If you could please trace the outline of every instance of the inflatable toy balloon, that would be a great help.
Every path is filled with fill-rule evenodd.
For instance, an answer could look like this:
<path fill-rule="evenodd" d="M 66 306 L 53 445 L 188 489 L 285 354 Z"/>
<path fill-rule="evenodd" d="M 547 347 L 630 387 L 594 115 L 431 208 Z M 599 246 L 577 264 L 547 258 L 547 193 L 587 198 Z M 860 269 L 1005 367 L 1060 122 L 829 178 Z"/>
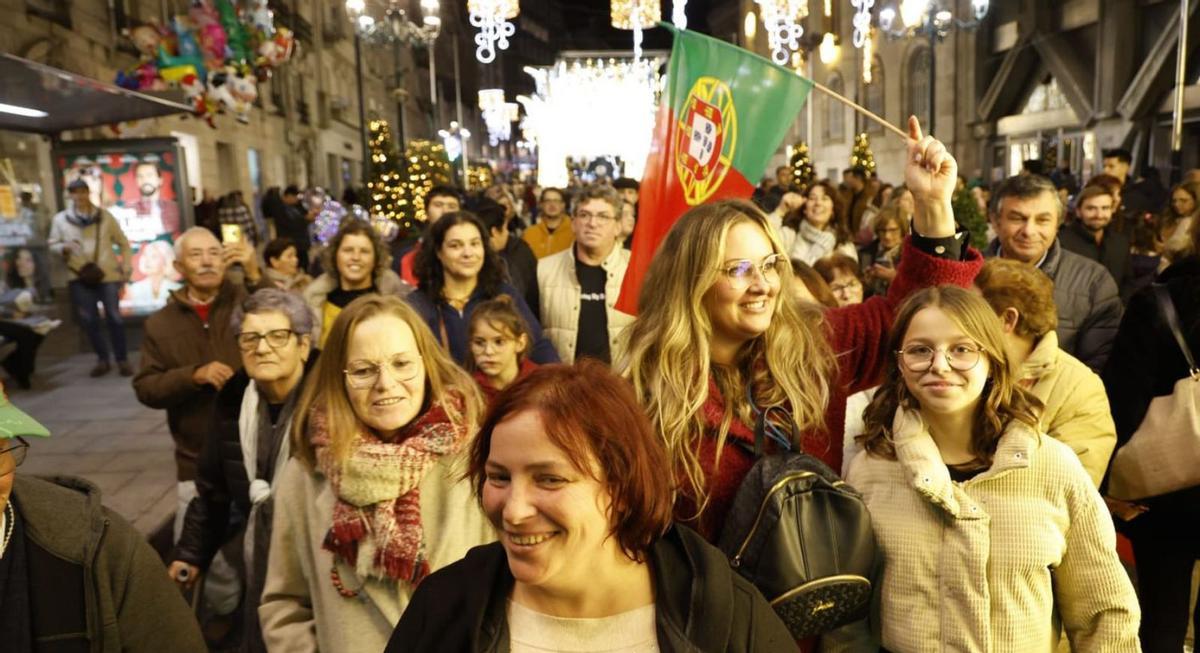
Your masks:
<path fill-rule="evenodd" d="M 188 14 L 205 60 L 212 67 L 216 68 L 223 64 L 226 59 L 228 48 L 228 38 L 227 33 L 221 22 L 219 13 L 205 0 L 195 0 L 189 10 Z"/>
<path fill-rule="evenodd" d="M 157 57 L 159 47 L 162 42 L 162 34 L 160 30 L 157 26 L 148 23 L 138 25 L 132 28 L 128 32 L 128 36 L 138 51 L 144 59 L 151 60 Z"/>
<path fill-rule="evenodd" d="M 383 216 L 374 216 L 370 221 L 372 226 L 384 242 L 391 242 L 396 238 L 400 231 L 398 222 Z"/>
<path fill-rule="evenodd" d="M 341 203 L 331 199 L 326 199 L 313 224 L 313 236 L 317 243 L 324 245 L 330 241 L 336 234 L 343 220 L 347 215 L 347 210 Z"/>
<path fill-rule="evenodd" d="M 260 36 L 261 40 L 265 41 L 270 39 L 274 36 L 275 30 L 273 12 L 269 9 L 267 0 L 250 0 L 249 5 L 244 11 L 243 15 L 245 22 L 253 28 Z"/>
<path fill-rule="evenodd" d="M 186 76 L 199 76 L 199 72 L 193 64 L 184 64 L 161 69 L 158 73 L 162 80 L 169 83 L 180 83 Z"/>
<path fill-rule="evenodd" d="M 288 29 L 282 27 L 277 29 L 273 38 L 260 44 L 256 64 L 262 67 L 278 67 L 287 61 L 293 54 L 295 46 L 294 34 Z"/>
<path fill-rule="evenodd" d="M 234 102 L 232 110 L 239 122 L 249 123 L 249 115 L 258 96 L 257 78 L 251 73 L 243 70 L 236 72 L 227 78 L 227 83 L 231 89 L 229 93 Z"/>
<path fill-rule="evenodd" d="M 169 50 L 166 43 L 160 43 L 157 63 L 160 70 L 180 66 L 193 66 L 197 75 L 203 80 L 206 76 L 206 70 L 200 48 L 196 41 L 195 36 L 184 18 L 176 15 L 172 23 L 174 35 L 173 41 L 174 47 L 174 52 Z"/>
<path fill-rule="evenodd" d="M 227 37 L 227 59 L 232 62 L 239 63 L 249 61 L 250 53 L 247 42 L 247 34 L 242 24 L 238 19 L 235 7 L 230 0 L 216 0 L 216 7 L 219 17 L 220 24 L 223 28 Z"/>

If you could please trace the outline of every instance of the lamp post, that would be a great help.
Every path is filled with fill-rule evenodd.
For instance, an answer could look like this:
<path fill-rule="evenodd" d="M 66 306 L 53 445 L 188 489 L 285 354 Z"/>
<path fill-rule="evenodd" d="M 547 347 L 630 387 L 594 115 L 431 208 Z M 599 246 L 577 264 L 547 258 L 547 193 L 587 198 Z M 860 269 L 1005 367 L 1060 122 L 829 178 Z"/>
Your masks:
<path fill-rule="evenodd" d="M 929 52 L 929 119 L 926 133 L 934 133 L 936 118 L 936 45 L 957 29 L 970 30 L 979 27 L 989 11 L 989 0 L 972 0 L 972 16 L 967 19 L 956 18 L 951 8 L 944 6 L 937 0 L 900 0 L 898 10 L 890 5 L 879 11 L 878 22 L 880 31 L 890 39 L 920 37 L 928 40 Z"/>
<path fill-rule="evenodd" d="M 431 116 L 431 133 L 435 130 L 437 122 L 436 72 L 434 62 L 434 43 L 440 32 L 441 25 L 439 0 L 420 0 L 422 19 L 420 24 L 410 21 L 399 0 L 390 0 L 382 18 L 377 20 L 367 12 L 365 0 L 345 0 L 346 11 L 355 28 L 355 46 L 361 132 L 364 151 L 364 182 L 369 176 L 370 157 L 366 149 L 367 134 L 361 61 L 361 43 L 384 45 L 391 44 L 395 50 L 394 60 L 397 66 L 397 88 L 400 84 L 399 69 L 399 47 L 403 45 L 418 47 L 428 47 L 430 60 Z M 403 133 L 403 108 L 399 109 L 401 135 Z"/>

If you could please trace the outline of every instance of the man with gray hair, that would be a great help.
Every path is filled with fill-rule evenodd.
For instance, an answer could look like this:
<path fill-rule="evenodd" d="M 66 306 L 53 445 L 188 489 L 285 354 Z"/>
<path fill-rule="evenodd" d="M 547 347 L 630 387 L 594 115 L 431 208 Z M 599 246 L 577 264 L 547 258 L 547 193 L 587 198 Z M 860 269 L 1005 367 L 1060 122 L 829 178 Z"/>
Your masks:
<path fill-rule="evenodd" d="M 1058 241 L 1058 231 L 1065 212 L 1053 182 L 1039 175 L 1020 175 L 1006 179 L 995 188 L 989 213 L 989 220 L 998 237 L 988 247 L 987 255 L 1013 259 L 1039 268 L 1054 281 L 1054 296 L 1059 318 L 1056 331 L 1060 347 L 1099 373 L 1106 362 L 1121 319 L 1122 308 L 1116 283 L 1105 267 L 1096 262 L 1064 249 Z"/>
<path fill-rule="evenodd" d="M 219 390 L 211 425 L 200 459 L 196 480 L 198 496 L 190 502 L 168 574 L 185 589 L 195 583 L 201 570 L 208 568 L 224 544 L 243 532 L 243 564 L 241 601 L 243 617 L 243 651 L 265 651 L 256 614 L 265 581 L 273 506 L 272 497 L 274 476 L 289 457 L 289 432 L 295 403 L 304 379 L 313 366 L 314 317 L 301 295 L 273 288 L 262 288 L 243 301 L 233 314 L 232 325 L 243 367 Z"/>
<path fill-rule="evenodd" d="M 245 283 L 253 285 L 262 280 L 254 250 L 245 242 L 220 244 L 211 232 L 201 227 L 193 227 L 182 234 L 175 244 L 176 258 L 174 265 L 183 277 L 184 287 L 172 292 L 167 304 L 145 321 L 140 368 L 132 383 L 139 401 L 148 407 L 167 410 L 168 426 L 176 446 L 178 501 L 174 533 L 179 537 L 188 504 L 196 494 L 195 482 L 197 461 L 210 426 L 216 395 L 242 365 L 231 320 L 234 310 L 247 296 L 247 289 L 241 280 L 225 279 L 226 268 L 239 262 L 245 270 Z M 225 610 L 216 609 L 217 614 L 226 614 L 237 606 L 235 602 Z"/>

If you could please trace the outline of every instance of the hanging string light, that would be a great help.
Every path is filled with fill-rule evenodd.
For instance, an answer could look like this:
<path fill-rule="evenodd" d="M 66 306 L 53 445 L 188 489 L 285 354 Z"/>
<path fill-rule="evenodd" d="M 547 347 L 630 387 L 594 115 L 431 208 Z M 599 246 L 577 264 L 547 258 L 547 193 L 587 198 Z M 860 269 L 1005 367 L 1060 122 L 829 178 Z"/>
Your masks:
<path fill-rule="evenodd" d="M 682 30 L 687 28 L 687 18 L 685 13 L 687 1 L 685 0 L 676 0 L 673 4 L 672 17 L 672 21 L 675 26 Z"/>
<path fill-rule="evenodd" d="M 760 8 L 759 12 L 768 35 L 768 42 L 772 52 L 772 59 L 776 64 L 786 65 L 790 58 L 789 51 L 795 51 L 799 46 L 799 40 L 803 33 L 803 26 L 799 23 L 809 14 L 807 0 L 755 0 Z"/>
<path fill-rule="evenodd" d="M 642 55 L 643 28 L 650 27 L 662 19 L 661 0 L 612 0 L 610 7 L 611 23 L 614 28 L 632 30 L 634 39 L 634 60 L 640 59 Z"/>
<path fill-rule="evenodd" d="M 852 40 L 853 44 L 855 48 L 863 48 L 869 36 L 869 32 L 871 24 L 871 10 L 876 0 L 850 0 L 856 12 L 852 20 L 854 30 Z"/>
<path fill-rule="evenodd" d="M 509 43 L 507 39 L 515 34 L 515 26 L 509 21 L 519 15 L 519 0 L 468 0 L 469 21 L 472 27 L 479 28 L 480 32 L 474 36 L 477 45 L 476 56 L 480 63 L 490 63 L 495 59 L 497 47 L 507 50 Z"/>
<path fill-rule="evenodd" d="M 870 29 L 867 34 L 862 47 L 862 79 L 864 84 L 871 84 L 873 81 L 873 70 L 872 72 L 874 41 L 873 43 L 874 29 Z"/>
<path fill-rule="evenodd" d="M 488 132 L 489 144 L 494 147 L 498 145 L 500 141 L 508 141 L 511 137 L 511 110 L 506 102 L 503 89 L 481 89 L 478 94 L 479 100 L 479 106 Z"/>

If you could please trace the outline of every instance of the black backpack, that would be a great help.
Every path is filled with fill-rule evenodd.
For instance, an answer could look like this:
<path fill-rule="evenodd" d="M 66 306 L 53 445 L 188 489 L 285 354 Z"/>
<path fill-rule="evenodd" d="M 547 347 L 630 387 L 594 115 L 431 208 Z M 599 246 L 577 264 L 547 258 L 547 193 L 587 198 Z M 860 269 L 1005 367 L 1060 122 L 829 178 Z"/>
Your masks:
<path fill-rule="evenodd" d="M 858 493 L 818 458 L 791 449 L 792 443 L 800 442 L 799 431 L 789 413 L 781 408 L 769 408 L 757 414 L 754 448 L 739 442 L 735 443 L 759 458 L 741 484 L 720 535 L 718 546 L 730 559 L 732 567 L 760 590 L 797 640 L 812 637 L 867 616 L 871 600 L 876 553 L 876 544 L 867 507 Z M 784 451 L 763 456 L 765 439 L 770 438 Z M 790 425 L 791 437 L 768 419 L 770 412 L 780 416 L 779 423 Z"/>

